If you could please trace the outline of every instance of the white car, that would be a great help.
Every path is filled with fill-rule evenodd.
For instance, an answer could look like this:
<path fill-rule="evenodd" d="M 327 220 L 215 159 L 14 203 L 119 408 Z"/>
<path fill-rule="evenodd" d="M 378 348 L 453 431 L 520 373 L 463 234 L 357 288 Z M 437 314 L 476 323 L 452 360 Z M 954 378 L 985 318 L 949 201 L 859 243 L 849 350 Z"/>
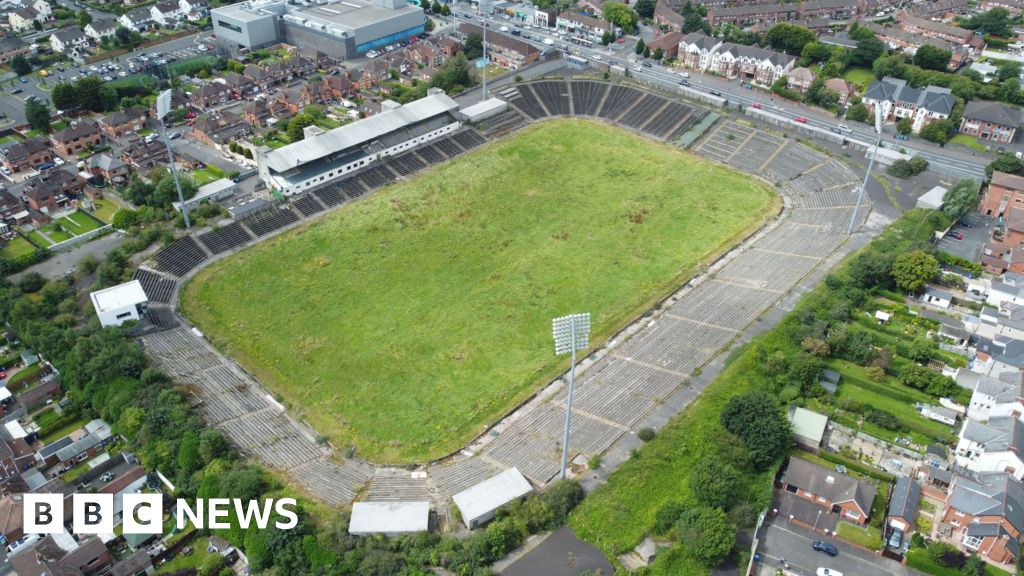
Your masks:
<path fill-rule="evenodd" d="M 128 73 L 124 71 L 119 71 L 118 74 L 118 76 L 123 78 L 128 76 Z"/>
<path fill-rule="evenodd" d="M 602 56 L 599 54 L 595 55 L 594 54 L 593 59 L 596 61 L 600 61 L 602 60 Z"/>
<path fill-rule="evenodd" d="M 55 165 L 60 166 L 64 164 L 65 162 L 62 158 L 58 156 L 54 156 L 53 160 Z"/>
<path fill-rule="evenodd" d="M 818 567 L 816 573 L 817 576 L 843 576 L 841 572 L 827 568 L 823 567 Z"/>
<path fill-rule="evenodd" d="M 838 127 L 841 131 L 849 133 L 850 132 L 852 132 L 852 130 L 849 126 L 844 124 L 839 124 Z"/>

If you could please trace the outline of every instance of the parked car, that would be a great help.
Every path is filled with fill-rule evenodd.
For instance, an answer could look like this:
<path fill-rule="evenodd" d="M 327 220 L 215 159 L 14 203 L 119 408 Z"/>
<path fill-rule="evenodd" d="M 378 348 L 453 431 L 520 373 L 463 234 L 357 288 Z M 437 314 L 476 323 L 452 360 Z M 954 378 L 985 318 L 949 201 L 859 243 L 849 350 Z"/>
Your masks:
<path fill-rule="evenodd" d="M 804 117 L 797 117 L 793 119 L 794 122 L 801 123 L 807 123 L 807 119 Z"/>
<path fill-rule="evenodd" d="M 901 134 L 897 134 L 894 139 L 906 141 L 910 139 L 911 138 L 907 135 Z"/>
<path fill-rule="evenodd" d="M 20 83 L 24 84 L 28 83 L 28 80 L 26 78 L 22 77 L 20 77 L 19 80 Z"/>
<path fill-rule="evenodd" d="M 812 544 L 813 549 L 824 553 L 830 556 L 834 557 L 838 555 L 838 550 L 833 544 L 819 540 L 815 540 Z"/>
<path fill-rule="evenodd" d="M 839 124 L 838 126 L 839 130 L 840 130 L 847 133 L 852 132 L 852 129 L 847 125 L 843 124 Z"/>
<path fill-rule="evenodd" d="M 757 109 L 761 109 L 762 107 L 761 103 L 757 102 L 753 102 L 751 105 L 751 108 Z"/>
<path fill-rule="evenodd" d="M 827 568 L 823 567 L 819 567 L 816 571 L 816 576 L 843 576 L 841 572 Z"/>
<path fill-rule="evenodd" d="M 20 88 L 16 88 L 10 91 L 13 94 L 18 94 L 24 91 Z"/>
<path fill-rule="evenodd" d="M 963 240 L 964 238 L 963 232 L 959 231 L 954 231 L 949 234 L 952 238 L 953 238 L 957 240 Z"/>

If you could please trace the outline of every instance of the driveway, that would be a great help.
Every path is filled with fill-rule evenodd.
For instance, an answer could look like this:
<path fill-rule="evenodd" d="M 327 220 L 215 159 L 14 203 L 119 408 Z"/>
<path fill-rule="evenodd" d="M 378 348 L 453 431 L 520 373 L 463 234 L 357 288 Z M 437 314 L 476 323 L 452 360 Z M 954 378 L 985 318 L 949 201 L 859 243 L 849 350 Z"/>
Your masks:
<path fill-rule="evenodd" d="M 972 227 L 954 226 L 950 234 L 938 242 L 937 247 L 942 250 L 954 255 L 962 257 L 974 262 L 979 260 L 983 246 L 990 238 L 996 221 L 992 219 L 984 217 L 972 211 L 965 219 Z M 963 240 L 958 240 L 951 235 L 960 232 L 963 236 Z"/>
<path fill-rule="evenodd" d="M 762 576 L 774 576 L 776 569 L 782 567 L 782 557 L 789 563 L 789 572 L 797 576 L 813 576 L 818 567 L 826 567 L 851 576 L 924 576 L 921 572 L 908 568 L 888 558 L 880 557 L 837 540 L 828 540 L 839 549 L 839 555 L 833 558 L 812 549 L 811 542 L 817 538 L 808 530 L 790 524 L 783 518 L 777 517 L 766 522 L 761 530 L 758 551 L 761 560 L 755 564 L 755 574 Z"/>

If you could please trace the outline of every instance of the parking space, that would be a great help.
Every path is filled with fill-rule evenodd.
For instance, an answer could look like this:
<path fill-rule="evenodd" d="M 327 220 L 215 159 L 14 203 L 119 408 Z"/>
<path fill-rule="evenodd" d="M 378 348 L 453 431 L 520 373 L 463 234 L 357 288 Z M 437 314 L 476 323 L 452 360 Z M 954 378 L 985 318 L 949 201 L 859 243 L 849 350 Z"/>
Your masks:
<path fill-rule="evenodd" d="M 790 524 L 782 517 L 767 520 L 759 533 L 758 560 L 755 564 L 754 573 L 760 576 L 775 576 L 777 570 L 783 566 L 782 559 L 788 564 L 787 574 L 795 576 L 813 576 L 819 567 L 825 567 L 846 575 L 867 576 L 914 576 L 921 574 L 887 558 L 877 556 L 838 540 L 827 540 L 839 550 L 837 557 L 830 557 L 813 549 L 811 544 L 816 539 L 822 539 L 809 530 Z"/>
<path fill-rule="evenodd" d="M 938 248 L 951 254 L 965 258 L 971 261 L 978 261 L 984 244 L 989 241 L 996 221 L 986 218 L 976 213 L 972 213 L 964 219 L 965 225 L 956 225 L 951 229 L 949 234 L 937 243 Z"/>

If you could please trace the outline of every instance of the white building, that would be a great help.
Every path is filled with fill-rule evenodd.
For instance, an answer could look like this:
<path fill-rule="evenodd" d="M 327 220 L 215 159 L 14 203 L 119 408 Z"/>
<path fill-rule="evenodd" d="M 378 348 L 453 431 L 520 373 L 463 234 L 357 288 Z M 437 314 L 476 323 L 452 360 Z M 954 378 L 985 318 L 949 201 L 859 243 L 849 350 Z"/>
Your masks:
<path fill-rule="evenodd" d="M 953 296 L 948 292 L 936 289 L 928 286 L 920 297 L 921 303 L 941 309 L 948 309 L 951 305 Z"/>
<path fill-rule="evenodd" d="M 53 50 L 67 55 L 71 55 L 89 46 L 89 38 L 79 26 L 71 26 L 57 32 L 50 36 L 50 43 Z"/>
<path fill-rule="evenodd" d="M 1002 373 L 998 378 L 974 373 L 962 369 L 957 375 L 956 379 L 958 384 L 968 387 L 973 386 L 973 392 L 967 410 L 967 418 L 984 423 L 994 418 L 1017 417 L 1024 415 L 1024 392 L 1022 374 L 1018 371 Z"/>
<path fill-rule="evenodd" d="M 955 454 L 956 464 L 975 472 L 1004 472 L 1012 475 L 1019 480 L 1024 476 L 1024 461 L 1021 457 L 1021 451 L 1024 447 L 1024 424 L 1016 417 L 991 418 L 986 424 L 973 420 L 968 420 L 961 431 Z"/>
<path fill-rule="evenodd" d="M 904 118 L 912 118 L 912 130 L 916 132 L 932 121 L 949 118 L 956 101 L 949 88 L 930 86 L 919 88 L 910 87 L 905 80 L 885 76 L 881 81 L 877 80 L 872 81 L 865 94 L 863 101 L 872 111 L 876 106 L 881 107 L 884 120 L 894 122 Z"/>
<path fill-rule="evenodd" d="M 148 305 L 148 299 L 138 279 L 126 283 L 93 292 L 90 295 L 94 308 L 103 327 L 118 326 L 130 320 L 139 320 L 146 312 Z"/>
<path fill-rule="evenodd" d="M 952 409 L 940 406 L 928 405 L 922 405 L 920 412 L 923 417 L 951 426 L 955 426 L 957 419 L 957 413 Z"/>
<path fill-rule="evenodd" d="M 368 535 L 373 534 L 396 535 L 405 533 L 422 532 L 428 531 L 430 503 L 425 502 L 357 502 L 353 504 L 348 532 L 354 535 Z"/>
<path fill-rule="evenodd" d="M 574 37 L 583 38 L 595 42 L 600 42 L 605 32 L 614 31 L 610 22 L 583 15 L 566 12 L 557 16 L 556 21 L 556 28 L 560 31 L 564 33 L 570 34 Z"/>
<path fill-rule="evenodd" d="M 500 507 L 524 496 L 532 491 L 532 487 L 523 475 L 514 467 L 501 473 L 453 496 L 454 501 L 460 512 L 464 523 L 470 529 L 474 529 L 493 518 L 495 511 Z"/>
<path fill-rule="evenodd" d="M 704 71 L 711 65 L 713 55 L 718 49 L 722 45 L 722 41 L 707 35 L 702 32 L 693 32 L 683 37 L 679 45 L 679 50 L 678 59 L 685 66 L 689 68 Z"/>
<path fill-rule="evenodd" d="M 84 30 L 85 34 L 94 41 L 99 42 L 103 38 L 115 35 L 117 24 L 115 21 L 107 19 L 97 19 L 86 25 Z"/>

